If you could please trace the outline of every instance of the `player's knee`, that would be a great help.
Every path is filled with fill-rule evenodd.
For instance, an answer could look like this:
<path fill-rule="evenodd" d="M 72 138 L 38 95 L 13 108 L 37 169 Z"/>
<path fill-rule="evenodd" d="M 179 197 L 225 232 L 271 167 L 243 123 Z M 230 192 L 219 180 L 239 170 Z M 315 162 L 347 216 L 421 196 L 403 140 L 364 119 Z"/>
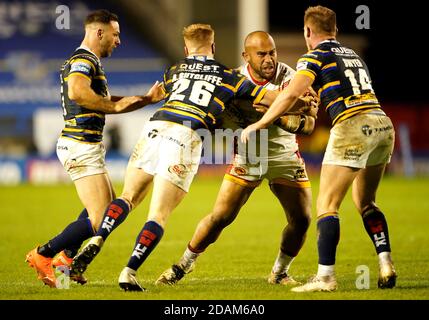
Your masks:
<path fill-rule="evenodd" d="M 221 214 L 217 214 L 216 212 L 213 212 L 209 214 L 209 223 L 216 229 L 222 229 L 229 225 L 234 220 L 229 217 L 229 216 Z"/>
<path fill-rule="evenodd" d="M 128 193 L 124 193 L 122 194 L 121 194 L 120 198 L 125 201 L 128 205 L 130 209 L 130 211 L 138 205 L 137 199 L 132 194 Z"/>
<path fill-rule="evenodd" d="M 295 229 L 300 231 L 303 233 L 305 233 L 308 229 L 310 225 L 311 221 L 311 216 L 309 215 L 301 215 L 299 216 L 289 220 L 289 225 Z"/>

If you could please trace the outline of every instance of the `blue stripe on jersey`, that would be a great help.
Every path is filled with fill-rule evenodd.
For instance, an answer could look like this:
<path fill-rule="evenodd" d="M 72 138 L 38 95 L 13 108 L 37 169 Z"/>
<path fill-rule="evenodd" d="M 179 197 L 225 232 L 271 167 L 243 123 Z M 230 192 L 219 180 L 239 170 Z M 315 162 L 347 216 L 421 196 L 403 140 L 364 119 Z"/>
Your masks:
<path fill-rule="evenodd" d="M 339 88 L 341 87 L 341 83 L 340 85 L 335 85 L 327 88 L 323 90 L 320 94 L 320 96 L 324 95 L 328 92 L 334 89 Z"/>

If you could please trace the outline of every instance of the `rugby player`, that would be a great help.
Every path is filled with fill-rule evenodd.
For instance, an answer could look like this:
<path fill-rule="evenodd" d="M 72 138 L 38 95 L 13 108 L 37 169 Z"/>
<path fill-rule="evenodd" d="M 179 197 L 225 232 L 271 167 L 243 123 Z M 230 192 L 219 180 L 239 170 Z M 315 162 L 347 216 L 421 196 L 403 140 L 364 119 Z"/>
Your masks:
<path fill-rule="evenodd" d="M 99 10 L 87 15 L 85 22 L 85 36 L 81 44 L 64 64 L 61 69 L 61 100 L 65 125 L 58 140 L 56 148 L 58 157 L 74 183 L 79 197 L 85 209 L 81 213 L 77 220 L 68 225 L 62 232 L 43 245 L 35 248 L 27 254 L 26 259 L 30 266 L 35 269 L 39 277 L 43 282 L 51 287 L 56 287 L 56 280 L 53 267 L 69 267 L 83 241 L 91 237 L 98 230 L 105 208 L 116 197 L 105 165 L 105 149 L 102 143 L 102 134 L 105 121 L 105 114 L 110 114 L 128 112 L 159 101 L 164 96 L 162 91 L 156 83 L 146 96 L 135 96 L 125 97 L 111 96 L 108 90 L 107 81 L 100 59 L 110 56 L 112 52 L 120 43 L 120 33 L 118 17 L 114 14 L 106 10 Z M 82 284 L 86 283 L 86 278 L 76 276 L 71 278 Z"/>
<path fill-rule="evenodd" d="M 317 6 L 307 8 L 304 17 L 304 37 L 309 51 L 298 60 L 297 72 L 289 85 L 278 97 L 269 109 L 259 121 L 251 125 L 242 132 L 242 141 L 247 141 L 250 132 L 264 128 L 268 126 L 291 107 L 300 95 L 311 86 L 318 92 L 322 105 L 327 112 L 332 122 L 329 141 L 324 156 L 320 177 L 320 189 L 317 201 L 317 218 L 319 263 L 317 275 L 304 285 L 291 289 L 296 292 L 333 291 L 338 288 L 334 270 L 337 247 L 340 233 L 339 216 L 339 207 L 351 184 L 354 204 L 362 217 L 364 226 L 373 243 L 379 259 L 379 271 L 378 288 L 393 288 L 396 282 L 396 272 L 392 261 L 388 227 L 385 216 L 375 202 L 377 188 L 393 152 L 395 132 L 392 122 L 382 109 L 372 87 L 370 75 L 366 64 L 352 49 L 342 46 L 336 39 L 337 28 L 335 12 L 325 7 Z"/>
<path fill-rule="evenodd" d="M 130 159 L 126 174 L 122 195 L 113 201 L 107 208 L 100 228 L 96 235 L 85 245 L 72 262 L 71 273 L 81 275 L 98 253 L 109 235 L 144 198 L 153 182 L 152 196 L 147 220 L 137 238 L 128 263 L 119 276 L 119 286 L 126 291 L 144 291 L 136 278 L 136 272 L 159 242 L 164 232 L 168 218 L 187 193 L 199 165 L 202 148 L 202 140 L 196 130 L 206 129 L 211 131 L 227 105 L 235 98 L 247 99 L 256 104 L 269 105 L 275 98 L 277 94 L 251 82 L 238 72 L 227 68 L 214 60 L 215 47 L 214 38 L 214 30 L 208 24 L 193 24 L 184 28 L 183 33 L 186 58 L 168 68 L 164 75 L 162 85 L 165 90 L 165 103 L 144 126 L 141 136 Z"/>
<path fill-rule="evenodd" d="M 289 275 L 288 271 L 293 260 L 299 252 L 305 240 L 311 217 L 312 196 L 310 182 L 306 173 L 304 161 L 300 156 L 295 133 L 310 134 L 314 128 L 316 107 L 313 117 L 304 115 L 287 115 L 278 120 L 282 121 L 268 127 L 268 156 L 265 162 L 254 165 L 248 162 L 248 151 L 243 154 L 236 152 L 232 165 L 228 168 L 212 211 L 200 221 L 193 236 L 180 260 L 170 268 L 163 272 L 155 284 L 174 284 L 194 269 L 196 259 L 210 244 L 216 241 L 225 227 L 232 223 L 256 187 L 260 185 L 264 178 L 268 180 L 272 192 L 278 199 L 284 210 L 287 222 L 281 236 L 280 248 L 267 282 L 272 284 L 297 285 L 296 281 Z M 280 90 L 286 88 L 295 73 L 288 65 L 277 61 L 277 54 L 275 42 L 267 32 L 261 31 L 256 31 L 247 35 L 244 44 L 244 51 L 242 55 L 246 63 L 237 69 L 252 82 L 271 90 Z M 255 121 L 261 117 L 260 113 L 254 111 L 248 101 L 238 100 L 228 108 L 227 116 L 238 125 L 244 128 L 248 124 Z M 262 169 L 262 163 L 266 163 L 267 169 Z"/>

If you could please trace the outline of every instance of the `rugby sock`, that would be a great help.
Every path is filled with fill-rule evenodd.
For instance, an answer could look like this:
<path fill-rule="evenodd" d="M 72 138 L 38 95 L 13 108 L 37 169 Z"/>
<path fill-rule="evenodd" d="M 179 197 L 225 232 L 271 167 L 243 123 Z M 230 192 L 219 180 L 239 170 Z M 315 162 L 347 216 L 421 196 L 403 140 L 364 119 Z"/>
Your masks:
<path fill-rule="evenodd" d="M 335 264 L 336 253 L 336 249 L 339 241 L 340 231 L 340 227 L 338 214 L 335 212 L 329 212 L 324 214 L 318 218 L 317 226 L 318 232 L 318 242 L 319 264 L 320 265 L 330 266 Z"/>
<path fill-rule="evenodd" d="M 182 267 L 182 269 L 186 272 L 190 269 L 192 265 L 201 253 L 202 252 L 195 252 L 195 251 L 188 243 L 188 246 L 178 264 L 178 265 Z"/>
<path fill-rule="evenodd" d="M 295 257 L 290 256 L 284 253 L 280 250 L 272 268 L 272 272 L 278 274 L 285 273 L 287 274 L 291 264 Z"/>
<path fill-rule="evenodd" d="M 64 249 L 64 252 L 67 257 L 72 258 L 77 254 L 83 242 L 80 243 L 73 246 L 68 246 L 68 247 Z M 86 219 L 88 218 L 88 213 L 85 207 L 82 212 L 79 215 L 77 219 L 77 220 Z"/>
<path fill-rule="evenodd" d="M 80 219 L 71 223 L 58 235 L 52 239 L 46 244 L 38 248 L 38 253 L 46 257 L 54 257 L 58 253 L 67 247 L 81 246 L 79 245 L 84 241 L 94 235 L 94 232 L 91 223 L 89 219 Z"/>
<path fill-rule="evenodd" d="M 160 225 L 153 221 L 148 221 L 146 223 L 136 239 L 136 243 L 131 257 L 126 267 L 136 270 L 139 268 L 149 255 L 159 242 L 163 235 L 164 231 Z"/>
<path fill-rule="evenodd" d="M 113 230 L 119 226 L 126 218 L 130 210 L 129 206 L 125 200 L 118 198 L 113 200 L 106 210 L 100 227 L 96 235 L 97 236 L 101 236 L 105 240 Z"/>
<path fill-rule="evenodd" d="M 365 228 L 373 243 L 375 247 L 377 254 L 384 252 L 391 252 L 388 230 L 387 222 L 384 215 L 378 208 L 372 207 L 364 212 L 362 215 L 363 221 Z"/>

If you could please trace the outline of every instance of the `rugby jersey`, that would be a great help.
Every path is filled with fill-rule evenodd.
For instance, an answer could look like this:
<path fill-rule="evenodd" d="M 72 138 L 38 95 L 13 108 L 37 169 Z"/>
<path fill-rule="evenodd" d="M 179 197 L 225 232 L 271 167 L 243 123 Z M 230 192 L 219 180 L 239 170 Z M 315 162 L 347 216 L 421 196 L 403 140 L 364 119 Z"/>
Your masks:
<path fill-rule="evenodd" d="M 308 76 L 314 80 L 312 87 L 318 94 L 321 100 L 321 106 L 325 109 L 334 125 L 357 114 L 364 112 L 375 112 L 384 114 L 372 87 L 370 75 L 367 67 L 365 63 L 353 50 L 343 46 L 336 40 L 332 39 L 323 41 L 313 50 L 309 51 L 298 60 L 297 67 L 297 73 Z"/>
<path fill-rule="evenodd" d="M 165 73 L 162 85 L 166 93 L 165 103 L 153 116 L 150 120 L 158 120 L 169 121 L 189 126 L 195 130 L 201 128 L 212 130 L 217 126 L 217 122 L 225 109 L 234 98 L 250 99 L 254 103 L 259 103 L 262 99 L 266 91 L 266 89 L 251 82 L 244 76 L 235 70 L 229 69 L 208 56 L 189 56 L 167 69 Z"/>
<path fill-rule="evenodd" d="M 65 127 L 62 131 L 61 136 L 67 138 L 82 142 L 91 143 L 98 143 L 102 141 L 102 134 L 105 122 L 105 113 L 88 109 L 72 100 L 68 98 L 68 81 L 69 77 L 78 76 L 86 78 L 91 81 L 91 87 L 95 93 L 104 97 L 108 96 L 108 89 L 106 77 L 99 58 L 87 48 L 79 47 L 70 58 L 65 61 L 61 68 L 60 76 L 61 84 L 61 101 L 63 109 L 63 114 L 65 123 Z"/>

